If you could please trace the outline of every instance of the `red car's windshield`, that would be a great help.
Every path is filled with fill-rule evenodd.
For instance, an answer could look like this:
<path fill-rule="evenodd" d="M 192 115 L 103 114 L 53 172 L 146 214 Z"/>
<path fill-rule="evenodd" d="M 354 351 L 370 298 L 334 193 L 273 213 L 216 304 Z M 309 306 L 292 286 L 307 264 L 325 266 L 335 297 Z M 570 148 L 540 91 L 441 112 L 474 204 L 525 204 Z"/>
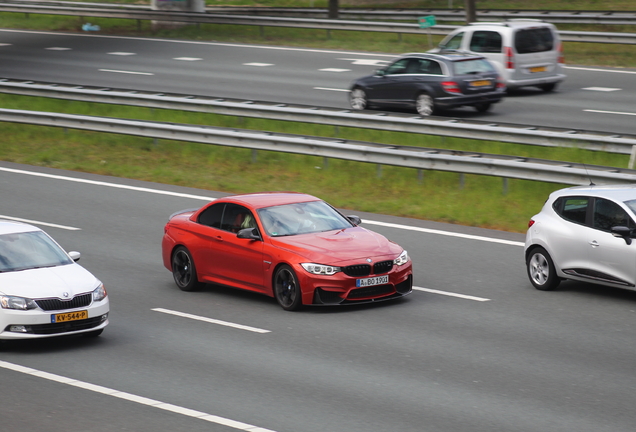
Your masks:
<path fill-rule="evenodd" d="M 351 222 L 323 201 L 312 201 L 310 202 L 298 203 L 275 206 L 259 209 L 257 210 L 264 228 L 269 236 L 285 236 L 335 230 L 353 227 Z"/>

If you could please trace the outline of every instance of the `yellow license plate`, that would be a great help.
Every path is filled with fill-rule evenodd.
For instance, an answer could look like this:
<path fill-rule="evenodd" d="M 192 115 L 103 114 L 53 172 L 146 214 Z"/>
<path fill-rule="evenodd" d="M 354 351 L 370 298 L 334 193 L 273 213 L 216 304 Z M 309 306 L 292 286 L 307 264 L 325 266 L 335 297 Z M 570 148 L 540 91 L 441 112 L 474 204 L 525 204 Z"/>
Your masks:
<path fill-rule="evenodd" d="M 529 70 L 531 73 L 544 72 L 547 70 L 545 66 L 541 66 L 543 67 L 533 67 L 529 68 Z"/>
<path fill-rule="evenodd" d="M 59 314 L 55 314 L 51 315 L 51 323 L 60 323 L 79 320 L 88 319 L 88 312 L 85 310 L 82 311 L 79 311 Z"/>
<path fill-rule="evenodd" d="M 488 86 L 491 85 L 491 82 L 487 80 L 481 80 L 479 81 L 475 81 L 471 82 L 471 86 L 476 87 Z"/>

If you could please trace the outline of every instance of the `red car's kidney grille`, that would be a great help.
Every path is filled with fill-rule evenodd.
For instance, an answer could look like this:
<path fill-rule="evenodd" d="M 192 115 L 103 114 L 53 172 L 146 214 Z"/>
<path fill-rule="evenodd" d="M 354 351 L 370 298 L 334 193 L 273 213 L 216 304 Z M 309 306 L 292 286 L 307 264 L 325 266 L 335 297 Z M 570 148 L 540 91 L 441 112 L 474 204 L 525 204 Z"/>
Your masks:
<path fill-rule="evenodd" d="M 88 293 L 77 296 L 72 299 L 67 301 L 63 301 L 59 299 L 39 299 L 35 301 L 40 308 L 46 311 L 60 310 L 77 308 L 81 307 L 85 307 L 91 304 L 92 298 L 92 293 Z"/>
<path fill-rule="evenodd" d="M 371 265 L 367 264 L 361 264 L 357 265 L 353 265 L 349 266 L 343 268 L 343 271 L 346 275 L 354 277 L 365 276 L 369 275 L 371 272 Z"/>
<path fill-rule="evenodd" d="M 393 260 L 388 260 L 390 261 L 384 261 L 375 263 L 373 267 L 373 270 L 374 274 L 380 274 L 388 272 L 392 269 L 393 265 Z"/>
<path fill-rule="evenodd" d="M 390 294 L 394 292 L 394 288 L 393 285 L 388 284 L 386 285 L 379 285 L 361 288 L 355 289 L 351 291 L 347 297 L 349 299 L 358 299 L 363 298 L 376 297 Z"/>

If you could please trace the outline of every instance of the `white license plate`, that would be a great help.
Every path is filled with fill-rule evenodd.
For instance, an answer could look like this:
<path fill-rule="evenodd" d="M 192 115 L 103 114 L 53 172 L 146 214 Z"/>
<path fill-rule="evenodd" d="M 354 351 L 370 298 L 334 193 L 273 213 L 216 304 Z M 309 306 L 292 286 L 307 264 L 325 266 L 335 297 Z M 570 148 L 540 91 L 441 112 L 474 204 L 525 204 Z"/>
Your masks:
<path fill-rule="evenodd" d="M 365 287 L 378 285 L 385 284 L 389 282 L 389 278 L 388 274 L 383 276 L 373 277 L 369 278 L 359 279 L 356 280 L 356 287 Z"/>

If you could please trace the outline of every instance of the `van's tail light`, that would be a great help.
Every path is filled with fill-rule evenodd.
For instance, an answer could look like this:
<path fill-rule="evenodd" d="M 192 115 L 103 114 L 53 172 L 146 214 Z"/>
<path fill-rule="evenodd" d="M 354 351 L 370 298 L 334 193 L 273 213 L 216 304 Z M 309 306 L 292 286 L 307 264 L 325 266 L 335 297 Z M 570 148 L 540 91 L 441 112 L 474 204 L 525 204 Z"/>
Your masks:
<path fill-rule="evenodd" d="M 564 64 L 564 56 L 562 43 L 559 42 L 558 47 L 558 63 L 563 64 Z"/>
<path fill-rule="evenodd" d="M 461 91 L 457 82 L 453 81 L 445 81 L 441 83 L 441 84 L 444 90 L 449 93 L 457 94 L 461 94 Z"/>
<path fill-rule="evenodd" d="M 506 47 L 504 48 L 505 58 L 505 64 L 507 69 L 513 69 L 515 68 L 514 61 L 514 55 L 511 47 Z"/>
<path fill-rule="evenodd" d="M 528 223 L 528 228 L 532 227 L 534 225 L 535 221 L 531 219 L 530 219 Z"/>

